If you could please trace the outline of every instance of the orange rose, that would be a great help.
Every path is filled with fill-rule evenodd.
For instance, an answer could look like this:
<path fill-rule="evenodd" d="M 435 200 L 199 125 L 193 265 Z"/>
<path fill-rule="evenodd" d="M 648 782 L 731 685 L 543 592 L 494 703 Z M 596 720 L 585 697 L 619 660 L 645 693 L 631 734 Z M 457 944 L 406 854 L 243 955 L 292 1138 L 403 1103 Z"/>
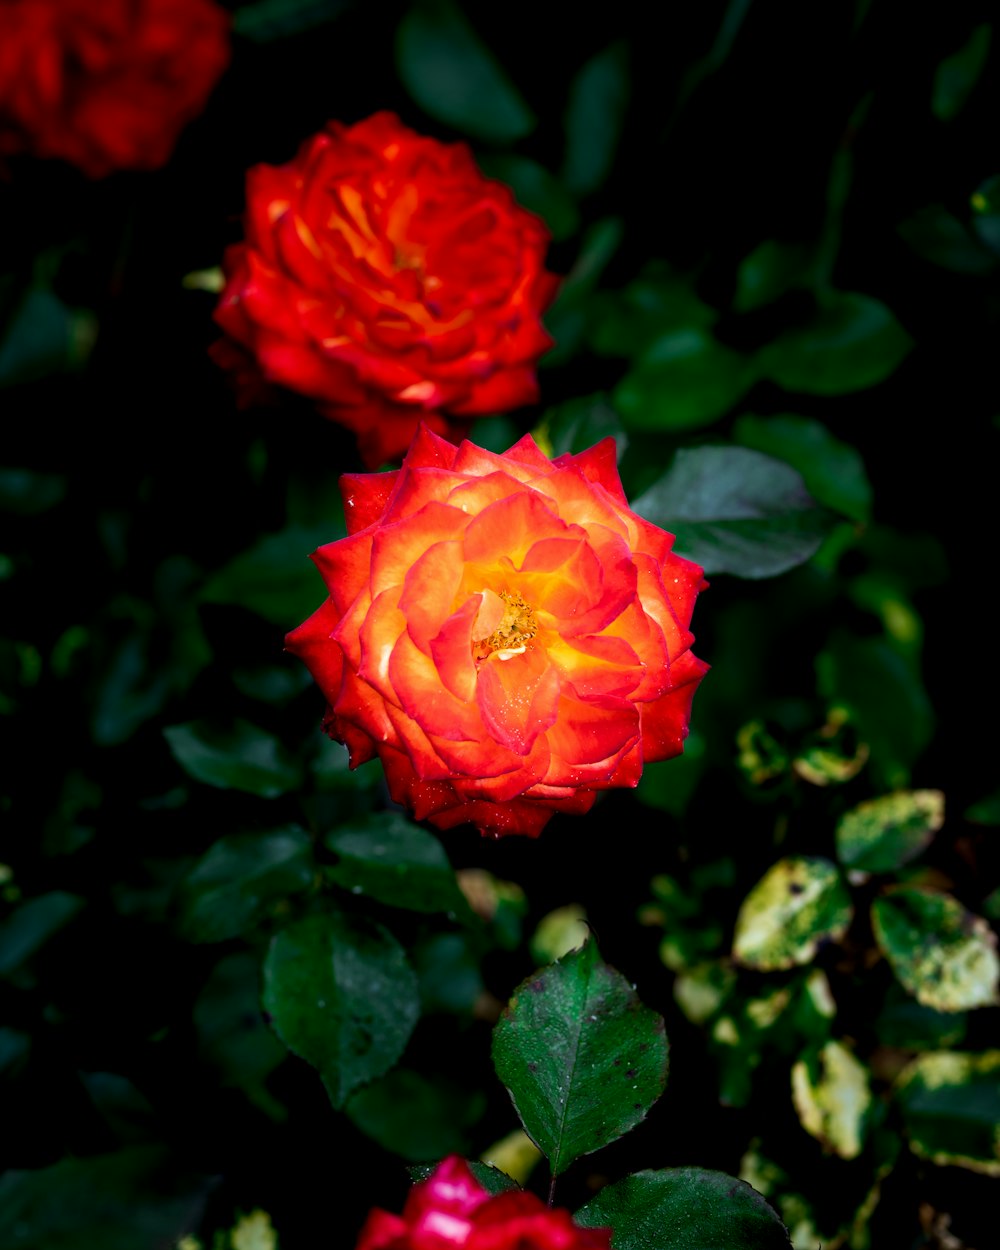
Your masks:
<path fill-rule="evenodd" d="M 684 747 L 692 695 L 708 666 L 692 655 L 689 623 L 703 570 L 671 552 L 672 536 L 630 511 L 617 473 L 613 440 L 549 461 L 528 435 L 500 456 L 464 442 L 458 448 L 422 428 L 399 471 L 341 478 L 349 536 L 320 548 L 313 556 L 330 593 L 322 607 L 287 638 L 287 646 L 306 662 L 328 700 L 326 731 L 349 747 L 352 768 L 378 754 L 394 799 L 441 829 L 471 821 L 485 834 L 538 834 L 554 812 L 586 812 L 601 789 L 637 785 L 644 763 L 676 756 Z"/>
<path fill-rule="evenodd" d="M 384 111 L 350 127 L 332 121 L 283 166 L 254 166 L 247 176 L 245 241 L 230 248 L 223 259 L 227 282 L 214 316 L 229 337 L 214 348 L 215 359 L 233 371 L 244 399 L 252 399 L 263 383 L 277 383 L 317 401 L 323 414 L 355 431 L 366 465 L 402 458 L 422 418 L 435 431 L 458 440 L 472 417 L 500 412 L 536 400 L 535 361 L 552 344 L 539 319 L 554 294 L 557 279 L 542 268 L 549 235 L 540 219 L 518 206 L 506 185 L 483 178 L 465 144 L 446 144 L 417 134 Z"/>
<path fill-rule="evenodd" d="M 0 4 L 0 153 L 30 152 L 37 156 L 61 158 L 79 167 L 89 177 L 98 178 L 120 169 L 153 169 L 167 162 L 182 128 L 199 113 L 229 59 L 229 15 L 211 0 L 3 0 Z"/>

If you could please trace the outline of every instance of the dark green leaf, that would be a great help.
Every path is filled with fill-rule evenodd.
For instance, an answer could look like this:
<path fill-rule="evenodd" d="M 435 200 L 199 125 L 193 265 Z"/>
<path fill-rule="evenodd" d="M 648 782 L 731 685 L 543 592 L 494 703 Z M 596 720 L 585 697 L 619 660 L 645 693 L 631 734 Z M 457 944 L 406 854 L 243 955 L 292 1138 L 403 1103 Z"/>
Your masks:
<path fill-rule="evenodd" d="M 708 574 L 725 572 L 748 578 L 774 577 L 810 558 L 834 524 L 832 516 L 814 502 L 798 473 L 787 464 L 743 447 L 707 446 L 679 451 L 667 472 L 631 505 L 636 512 L 676 535 L 678 552 L 700 563 Z"/>
<path fill-rule="evenodd" d="M 434 835 L 394 811 L 383 811 L 350 822 L 327 835 L 324 844 L 340 857 L 339 862 L 327 870 L 331 879 L 354 893 L 367 895 L 389 905 L 419 912 L 449 912 L 455 915 L 468 916 L 468 906 L 456 883 L 453 869 L 441 844 Z"/>
<path fill-rule="evenodd" d="M 891 872 L 913 859 L 924 850 L 944 821 L 944 794 L 936 790 L 920 790 L 886 795 L 863 803 L 843 815 L 838 822 L 836 832 L 837 857 L 845 867 L 864 872 Z"/>
<path fill-rule="evenodd" d="M 192 1017 L 202 1055 L 218 1072 L 221 1086 L 241 1089 L 251 1101 L 279 1122 L 287 1117 L 287 1109 L 266 1087 L 266 1079 L 287 1057 L 288 1051 L 266 1024 L 260 1008 L 260 969 L 258 959 L 248 952 L 242 951 L 223 958 L 212 971 L 193 1009 Z"/>
<path fill-rule="evenodd" d="M 477 1160 L 467 1159 L 466 1162 L 478 1183 L 491 1195 L 495 1195 L 521 1189 L 516 1181 L 498 1168 Z M 437 1164 L 421 1164 L 412 1166 L 408 1170 L 413 1181 L 417 1182 L 428 1179 L 436 1168 Z"/>
<path fill-rule="evenodd" d="M 919 1155 L 941 1165 L 956 1165 L 992 1176 L 1000 1175 L 1000 1050 L 991 1050 L 978 1054 L 940 1051 L 919 1055 L 901 1074 L 895 1089 L 911 1148 Z"/>
<path fill-rule="evenodd" d="M 237 936 L 252 927 L 274 906 L 290 895 L 309 887 L 315 873 L 309 836 L 303 829 L 292 827 L 274 831 L 226 836 L 215 843 L 185 878 L 180 889 L 180 928 L 184 937 L 193 942 L 218 942 Z"/>
<path fill-rule="evenodd" d="M 65 496 L 66 482 L 64 477 L 53 474 L 43 473 L 21 468 L 0 468 L 0 510 L 23 516 L 35 515 L 57 505 Z"/>
<path fill-rule="evenodd" d="M 361 917 L 336 914 L 306 916 L 273 938 L 264 966 L 263 1004 L 276 1031 L 290 1049 L 318 1069 L 334 1106 L 341 1108 L 353 1090 L 384 1074 L 400 1058 L 420 1014 L 417 980 L 398 941 L 384 928 Z"/>
<path fill-rule="evenodd" d="M 962 1044 L 967 1031 L 967 1013 L 941 1012 L 917 1002 L 896 981 L 889 986 L 883 1005 L 874 1024 L 876 1034 L 881 1045 L 898 1049 L 917 1051 L 934 1050 Z"/>
<path fill-rule="evenodd" d="M 462 933 L 443 933 L 433 935 L 413 950 L 413 961 L 417 972 L 423 1013 L 444 1012 L 468 1016 L 484 988 L 477 951 L 473 948 L 467 935 Z"/>
<path fill-rule="evenodd" d="M 933 84 L 932 109 L 938 120 L 949 121 L 958 115 L 977 83 L 987 62 L 992 38 L 992 29 L 990 23 L 983 23 L 974 29 L 966 42 L 958 51 L 944 59 L 938 66 Z"/>
<path fill-rule="evenodd" d="M 762 349 L 759 355 L 759 370 L 786 390 L 805 394 L 834 395 L 849 393 L 876 385 L 892 373 L 912 347 L 912 342 L 891 311 L 879 301 L 864 294 L 849 292 L 830 292 L 809 323 L 788 331 Z"/>
<path fill-rule="evenodd" d="M 651 352 L 654 356 L 671 352 L 679 356 L 687 349 L 696 360 L 701 349 L 707 357 L 711 354 L 710 336 L 706 333 L 717 320 L 717 313 L 700 299 L 695 291 L 692 279 L 677 273 L 660 264 L 651 264 L 621 291 L 607 293 L 603 296 L 591 335 L 591 345 L 600 354 L 635 359 Z"/>
<path fill-rule="evenodd" d="M 892 789 L 905 787 L 909 783 L 910 769 L 931 738 L 934 719 L 933 709 L 916 668 L 883 638 L 855 638 L 839 632 L 819 659 L 821 693 L 829 700 L 847 709 L 860 737 L 871 749 L 871 763 L 883 785 Z"/>
<path fill-rule="evenodd" d="M 25 962 L 57 932 L 74 918 L 85 902 L 81 897 L 61 891 L 52 891 L 21 904 L 0 927 L 0 976 L 7 976 Z"/>
<path fill-rule="evenodd" d="M 379 1080 L 354 1093 L 344 1107 L 348 1118 L 367 1135 L 388 1151 L 412 1161 L 436 1160 L 450 1154 L 463 1154 L 468 1148 L 468 1130 L 481 1116 L 485 1108 L 485 1096 L 480 1092 L 472 1093 L 441 1077 L 431 1078 L 412 1070 L 398 1067 Z"/>
<path fill-rule="evenodd" d="M 554 1175 L 563 1171 L 577 1158 L 615 1140 L 641 1121 L 666 1086 L 668 1048 L 662 1018 L 643 1006 L 620 974 L 602 962 L 593 939 L 580 949 L 522 982 L 494 1030 L 493 1055 L 497 1075 L 508 1089 L 525 1130 L 547 1157 Z"/>
<path fill-rule="evenodd" d="M 710 424 L 734 406 L 754 380 L 753 362 L 746 357 L 722 345 L 708 332 L 696 328 L 672 332 L 660 338 L 645 352 L 639 364 L 625 376 L 615 389 L 613 399 L 627 426 L 638 430 L 667 431 L 698 429 Z"/>
<path fill-rule="evenodd" d="M 691 731 L 685 741 L 683 755 L 672 760 L 655 762 L 645 765 L 635 796 L 647 806 L 668 812 L 677 817 L 682 816 L 705 770 L 707 764 L 705 739 L 695 731 Z"/>
<path fill-rule="evenodd" d="M 970 205 L 974 212 L 973 225 L 977 237 L 990 251 L 993 256 L 1000 256 L 1000 175 L 995 174 L 984 180 L 970 198 Z"/>
<path fill-rule="evenodd" d="M 555 346 L 542 357 L 541 366 L 547 368 L 563 364 L 577 352 L 589 327 L 595 301 L 593 289 L 621 242 L 623 227 L 620 218 L 605 218 L 594 223 L 585 231 L 575 263 L 559 287 L 555 300 L 544 316 L 545 327 L 555 341 Z"/>
<path fill-rule="evenodd" d="M 566 116 L 566 151 L 562 176 L 567 187 L 577 195 L 588 195 L 602 185 L 613 163 L 629 93 L 629 60 L 627 43 L 620 41 L 611 44 L 584 64 L 572 82 Z"/>
<path fill-rule="evenodd" d="M 789 1250 L 791 1244 L 787 1230 L 770 1204 L 745 1182 L 723 1173 L 697 1168 L 679 1168 L 638 1172 L 602 1189 L 599 1194 L 576 1213 L 575 1220 L 584 1227 L 612 1227 L 614 1250 Z"/>
<path fill-rule="evenodd" d="M 0 1075 L 19 1064 L 29 1053 L 31 1048 L 31 1039 L 29 1035 L 10 1028 L 0 1027 Z"/>
<path fill-rule="evenodd" d="M 265 537 L 251 549 L 240 554 L 211 577 L 202 591 L 201 598 L 209 602 L 236 605 L 286 630 L 299 624 L 322 604 L 326 592 L 321 579 L 309 557 L 318 547 L 342 537 L 346 531 L 342 522 L 332 522 L 321 527 L 291 527 Z"/>
<path fill-rule="evenodd" d="M 741 262 L 737 275 L 737 284 L 732 306 L 736 312 L 749 312 L 773 302 L 795 285 L 808 279 L 808 250 L 803 244 L 786 244 L 773 240 L 765 240 Z"/>
<path fill-rule="evenodd" d="M 541 217 L 546 224 L 554 240 L 564 240 L 576 232 L 579 222 L 579 214 L 575 201 L 561 182 L 536 161 L 513 153 L 491 153 L 480 157 L 477 164 L 486 176 L 505 183 L 511 187 L 519 204 Z"/>
<path fill-rule="evenodd" d="M 101 1250 L 136 1250 L 140 1247 L 169 1246 L 196 1227 L 208 1188 L 207 1182 L 177 1177 L 169 1168 L 165 1150 L 140 1145 L 118 1153 L 85 1158 L 68 1158 L 55 1165 L 35 1171 L 8 1171 L 0 1180 L 0 1243 L 8 1250 L 83 1250 L 92 1246 Z"/>
<path fill-rule="evenodd" d="M 237 720 L 225 729 L 202 722 L 191 722 L 167 727 L 163 731 L 175 759 L 188 775 L 201 782 L 223 789 L 235 789 L 266 798 L 276 797 L 301 785 L 303 773 L 301 763 L 285 749 L 278 739 L 248 722 Z"/>
<path fill-rule="evenodd" d="M 426 0 L 411 7 L 398 26 L 395 58 L 400 78 L 412 97 L 429 115 L 463 133 L 502 144 L 522 138 L 535 128 L 534 116 L 510 80 L 453 0 Z"/>
<path fill-rule="evenodd" d="M 901 222 L 897 229 L 900 236 L 916 253 L 933 264 L 957 273 L 974 274 L 987 273 L 997 265 L 997 259 L 993 252 L 952 214 L 939 204 L 933 204 L 920 209 L 912 216 Z"/>
<path fill-rule="evenodd" d="M 316 28 L 334 19 L 353 5 L 354 0 L 257 0 L 252 3 L 244 4 L 233 13 L 232 26 L 234 33 L 255 42 L 263 43 Z"/>
<path fill-rule="evenodd" d="M 46 287 L 36 286 L 28 291 L 0 346 L 0 387 L 37 380 L 53 374 L 80 368 L 85 362 L 94 341 L 96 329 L 92 315 L 83 311 L 71 310 Z"/>
<path fill-rule="evenodd" d="M 733 437 L 736 442 L 789 464 L 801 474 L 807 490 L 817 502 L 855 521 L 866 523 L 871 513 L 872 493 L 862 457 L 855 448 L 835 438 L 820 421 L 795 415 L 764 417 L 745 415 L 738 417 L 733 426 Z"/>
<path fill-rule="evenodd" d="M 957 899 L 943 892 L 912 886 L 902 886 L 873 901 L 872 920 L 876 941 L 903 987 L 921 1003 L 938 1011 L 953 1012 L 1000 1003 L 1000 960 L 997 953 L 997 938 L 986 920 L 967 911 Z"/>
<path fill-rule="evenodd" d="M 546 410 L 535 434 L 536 440 L 552 458 L 567 453 L 578 453 L 591 447 L 605 437 L 613 437 L 616 441 L 616 451 L 619 462 L 628 444 L 627 436 L 616 413 L 603 392 L 592 395 L 576 397 Z"/>
<path fill-rule="evenodd" d="M 850 897 L 834 863 L 822 858 L 797 856 L 782 859 L 772 866 L 743 902 L 736 920 L 733 943 L 734 957 L 745 965 L 763 971 L 772 971 L 810 963 L 822 943 L 839 940 L 847 930 L 853 913 Z"/>

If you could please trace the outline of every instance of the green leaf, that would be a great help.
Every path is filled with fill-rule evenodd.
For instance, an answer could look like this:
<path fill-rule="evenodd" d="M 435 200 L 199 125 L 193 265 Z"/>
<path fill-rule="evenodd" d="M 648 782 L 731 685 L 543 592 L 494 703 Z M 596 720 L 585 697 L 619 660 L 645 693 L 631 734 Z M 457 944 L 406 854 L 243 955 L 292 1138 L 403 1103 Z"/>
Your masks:
<path fill-rule="evenodd" d="M 740 416 L 733 425 L 733 438 L 738 443 L 788 463 L 801 474 L 807 490 L 821 504 L 853 520 L 864 523 L 871 518 L 872 492 L 862 457 L 856 449 L 836 439 L 820 421 L 790 414 L 768 417 Z"/>
<path fill-rule="evenodd" d="M 354 1089 L 384 1074 L 402 1055 L 420 1013 L 417 980 L 397 940 L 383 927 L 361 917 L 336 913 L 306 916 L 273 938 L 264 965 L 263 1005 L 277 1033 L 291 1050 L 318 1069 L 334 1107 L 341 1108 Z"/>
<path fill-rule="evenodd" d="M 452 867 L 441 844 L 434 835 L 394 811 L 382 811 L 352 821 L 325 836 L 325 845 L 341 857 L 339 862 L 326 871 L 331 879 L 353 893 L 366 895 L 388 905 L 420 912 L 445 912 L 468 917 L 468 905 L 457 885 Z"/>
<path fill-rule="evenodd" d="M 754 380 L 754 367 L 750 359 L 718 342 L 711 333 L 698 329 L 676 330 L 661 337 L 646 351 L 638 365 L 624 377 L 615 389 L 613 400 L 627 427 L 657 432 L 698 429 L 711 424 L 734 406 Z"/>
<path fill-rule="evenodd" d="M 422 1014 L 441 1012 L 459 1015 L 469 1015 L 484 989 L 479 957 L 480 951 L 478 943 L 473 944 L 466 933 L 438 933 L 417 944 L 412 953 L 413 963 L 418 975 Z"/>
<path fill-rule="evenodd" d="M 628 99 L 630 82 L 628 44 L 621 40 L 611 44 L 585 63 L 571 83 L 565 122 L 566 132 L 566 150 L 562 173 L 563 182 L 576 195 L 583 196 L 600 189 L 613 163 Z"/>
<path fill-rule="evenodd" d="M 934 1050 L 962 1044 L 967 1031 L 967 1014 L 963 1012 L 939 1012 L 918 1002 L 894 980 L 889 987 L 882 1007 L 873 1025 L 880 1045 L 896 1049 L 918 1051 Z"/>
<path fill-rule="evenodd" d="M 225 729 L 203 722 L 192 722 L 166 727 L 163 732 L 174 758 L 189 776 L 203 783 L 224 789 L 234 789 L 273 799 L 302 784 L 303 772 L 301 763 L 285 749 L 278 739 L 246 721 L 237 720 Z"/>
<path fill-rule="evenodd" d="M 309 557 L 318 547 L 342 537 L 346 531 L 342 522 L 332 522 L 321 527 L 294 526 L 264 537 L 251 549 L 238 555 L 209 579 L 200 595 L 202 601 L 238 606 L 286 630 L 296 626 L 320 606 L 325 596 L 323 583 Z"/>
<path fill-rule="evenodd" d="M 997 259 L 989 247 L 939 203 L 926 206 L 899 224 L 897 231 L 906 244 L 920 256 L 931 263 L 954 272 L 975 275 L 987 273 L 996 267 Z"/>
<path fill-rule="evenodd" d="M 556 367 L 565 363 L 577 352 L 589 327 L 595 301 L 592 290 L 622 241 L 623 227 L 620 219 L 612 217 L 594 222 L 584 233 L 577 257 L 570 271 L 561 283 L 555 300 L 543 317 L 547 332 L 555 339 L 555 346 L 543 356 L 540 363 L 543 368 Z"/>
<path fill-rule="evenodd" d="M 349 1119 L 370 1138 L 391 1153 L 413 1161 L 436 1160 L 450 1154 L 462 1154 L 469 1148 L 468 1129 L 477 1122 L 485 1109 L 486 1097 L 479 1091 L 472 1093 L 441 1077 L 430 1077 L 409 1069 L 397 1068 L 379 1080 L 354 1093 L 347 1102 L 345 1111 Z"/>
<path fill-rule="evenodd" d="M 724 572 L 751 579 L 775 576 L 807 561 L 833 527 L 834 518 L 811 499 L 799 474 L 787 464 L 743 447 L 707 446 L 678 451 L 668 471 L 632 504 L 635 512 L 675 534 L 677 551 L 701 564 L 707 574 Z"/>
<path fill-rule="evenodd" d="M 207 1181 L 178 1180 L 169 1165 L 166 1150 L 152 1146 L 134 1146 L 119 1153 L 82 1158 L 67 1158 L 52 1166 L 33 1171 L 7 1171 L 0 1180 L 0 1243 L 8 1250 L 81 1250 L 85 1247 L 98 1247 L 102 1250 L 135 1250 L 139 1247 L 172 1246 L 184 1234 L 192 1231 L 198 1223 L 208 1188 Z"/>
<path fill-rule="evenodd" d="M 920 1156 L 940 1165 L 955 1165 L 992 1176 L 1000 1176 L 1000 1049 L 977 1054 L 943 1051 L 931 1052 L 918 1056 L 900 1075 L 895 1088 L 896 1100 L 901 1110 L 911 1149 Z"/>
<path fill-rule="evenodd" d="M 830 701 L 844 707 L 862 740 L 870 747 L 872 764 L 883 784 L 889 788 L 903 788 L 909 783 L 910 769 L 930 740 L 933 732 L 934 712 L 917 669 L 883 638 L 857 638 L 838 632 L 818 660 L 821 694 Z"/>
<path fill-rule="evenodd" d="M 257 43 L 265 43 L 319 27 L 334 19 L 353 6 L 354 0 L 256 0 L 255 3 L 244 4 L 233 13 L 232 25 L 233 33 Z"/>
<path fill-rule="evenodd" d="M 547 225 L 554 241 L 564 240 L 575 233 L 579 224 L 579 212 L 575 201 L 562 183 L 538 162 L 513 153 L 489 153 L 479 157 L 477 162 L 483 174 L 509 185 L 520 205 L 539 216 Z"/>
<path fill-rule="evenodd" d="M 537 121 L 524 100 L 453 0 L 425 0 L 412 6 L 398 26 L 396 44 L 396 66 L 405 88 L 428 115 L 469 135 L 500 144 L 513 142 L 532 132 Z"/>
<path fill-rule="evenodd" d="M 20 516 L 33 516 L 45 511 L 61 502 L 66 492 L 66 479 L 62 476 L 20 468 L 0 468 L 0 509 Z"/>
<path fill-rule="evenodd" d="M 179 896 L 181 933 L 188 940 L 195 942 L 218 942 L 237 936 L 251 928 L 277 903 L 309 886 L 315 873 L 309 835 L 302 829 L 291 826 L 277 831 L 230 835 L 218 840 L 188 874 L 182 883 Z"/>
<path fill-rule="evenodd" d="M 938 1011 L 953 1012 L 1000 1003 L 1000 960 L 997 953 L 997 938 L 986 920 L 967 911 L 957 899 L 946 893 L 915 886 L 902 886 L 875 900 L 872 906 L 872 923 L 877 942 L 903 987 L 921 1003 Z"/>
<path fill-rule="evenodd" d="M 822 857 L 786 857 L 772 866 L 743 902 L 736 920 L 733 945 L 733 956 L 745 965 L 763 971 L 772 971 L 809 963 L 823 943 L 839 940 L 847 930 L 853 913 L 850 897 L 835 865 Z"/>
<path fill-rule="evenodd" d="M 673 337 L 681 332 L 702 332 L 709 330 L 719 315 L 696 295 L 692 279 L 679 274 L 658 263 L 652 263 L 622 290 L 604 294 L 590 335 L 592 348 L 599 354 L 635 359 L 650 351 L 680 350 L 686 340 Z M 706 336 L 702 333 L 697 333 L 687 345 L 696 352 Z M 661 349 L 656 346 L 661 339 L 666 343 Z"/>
<path fill-rule="evenodd" d="M 466 1159 L 465 1161 L 477 1182 L 492 1196 L 521 1189 L 517 1182 L 498 1168 L 480 1160 Z M 428 1179 L 437 1167 L 436 1162 L 411 1166 L 408 1171 L 413 1181 L 417 1182 Z"/>
<path fill-rule="evenodd" d="M 593 939 L 581 948 L 522 982 L 494 1030 L 493 1057 L 498 1077 L 506 1086 L 526 1132 L 548 1158 L 553 1175 L 563 1172 L 574 1160 L 622 1136 L 643 1119 L 666 1085 L 668 1047 L 661 1017 L 643 1005 L 622 976 L 602 961 Z"/>
<path fill-rule="evenodd" d="M 217 1070 L 219 1082 L 223 1087 L 237 1088 L 275 1121 L 287 1119 L 287 1108 L 267 1090 L 266 1079 L 288 1056 L 287 1049 L 267 1026 L 260 1008 L 260 970 L 258 958 L 248 952 L 241 951 L 222 958 L 212 971 L 193 1008 L 192 1015 L 202 1057 Z"/>
<path fill-rule="evenodd" d="M 53 891 L 23 902 L 0 927 L 0 976 L 8 976 L 33 955 L 57 932 L 72 920 L 84 904 L 84 898 L 62 891 Z"/>
<path fill-rule="evenodd" d="M 917 790 L 886 795 L 863 803 L 841 816 L 836 828 L 837 857 L 845 867 L 867 873 L 891 872 L 915 858 L 925 849 L 944 822 L 944 794 L 936 790 Z"/>
<path fill-rule="evenodd" d="M 658 761 L 644 765 L 642 775 L 635 793 L 638 800 L 649 807 L 668 812 L 677 817 L 682 816 L 705 771 L 707 764 L 707 748 L 704 736 L 692 730 L 685 741 L 683 754 L 670 761 Z"/>
<path fill-rule="evenodd" d="M 553 458 L 564 453 L 578 453 L 591 447 L 605 437 L 613 437 L 616 442 L 616 452 L 619 462 L 628 444 L 628 439 L 618 416 L 603 391 L 596 394 L 576 397 L 546 410 L 533 436 L 548 456 Z"/>
<path fill-rule="evenodd" d="M 788 391 L 807 394 L 834 395 L 849 393 L 876 385 L 892 373 L 912 347 L 912 341 L 889 309 L 873 297 L 853 292 L 830 292 L 810 322 L 786 332 L 761 350 L 758 361 L 761 372 Z"/>
<path fill-rule="evenodd" d="M 845 1159 L 854 1159 L 861 1153 L 868 1130 L 872 1101 L 867 1069 L 842 1042 L 831 1040 L 795 1063 L 792 1069 L 792 1096 L 802 1127 L 830 1151 Z"/>
<path fill-rule="evenodd" d="M 91 313 L 80 310 L 71 310 L 48 287 L 37 285 L 29 290 L 0 344 L 0 387 L 35 381 L 54 374 L 79 369 L 85 363 L 96 336 L 96 323 Z"/>
<path fill-rule="evenodd" d="M 742 260 L 737 273 L 736 288 L 733 300 L 733 309 L 737 312 L 749 312 L 772 303 L 794 286 L 807 281 L 810 275 L 808 271 L 809 257 L 808 250 L 803 244 L 786 244 L 773 240 L 765 240 Z"/>
<path fill-rule="evenodd" d="M 786 1229 L 770 1204 L 746 1183 L 723 1173 L 697 1168 L 678 1168 L 638 1172 L 608 1186 L 574 1215 L 576 1222 L 586 1227 L 612 1227 L 614 1250 L 707 1250 L 789 1250 L 791 1243 Z"/>
<path fill-rule="evenodd" d="M 958 51 L 944 59 L 938 66 L 933 84 L 932 107 L 935 116 L 942 121 L 950 121 L 960 112 L 979 80 L 988 58 L 992 37 L 992 26 L 988 23 L 983 23 L 975 28 L 966 42 Z"/>
<path fill-rule="evenodd" d="M 0 1027 L 0 1076 L 22 1062 L 31 1051 L 31 1037 L 27 1034 L 10 1028 Z"/>

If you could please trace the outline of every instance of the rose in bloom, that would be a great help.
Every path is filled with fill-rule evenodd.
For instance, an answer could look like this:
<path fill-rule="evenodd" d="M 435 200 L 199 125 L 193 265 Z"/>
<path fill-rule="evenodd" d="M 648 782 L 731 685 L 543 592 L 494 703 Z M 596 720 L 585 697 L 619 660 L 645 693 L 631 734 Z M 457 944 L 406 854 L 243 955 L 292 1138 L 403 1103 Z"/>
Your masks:
<path fill-rule="evenodd" d="M 549 235 L 541 220 L 518 205 L 506 185 L 483 178 L 465 144 L 445 144 L 409 130 L 391 113 L 381 112 L 350 127 L 334 121 L 306 142 L 288 165 L 252 167 L 247 178 L 245 240 L 229 249 L 223 259 L 227 280 L 215 316 L 230 338 L 215 346 L 216 360 L 233 370 L 244 399 L 253 399 L 265 383 L 276 383 L 314 399 L 324 414 L 355 432 L 368 467 L 403 456 L 420 422 L 457 441 L 472 418 L 533 402 L 537 395 L 534 362 L 552 344 L 539 319 L 555 292 L 557 279 L 542 268 Z"/>
<path fill-rule="evenodd" d="M 378 1209 L 371 1211 L 355 1250 L 449 1250 L 453 1247 L 464 1247 L 468 1250 L 610 1250 L 610 1230 L 578 1227 L 567 1210 L 547 1208 L 535 1195 L 515 1190 L 492 1196 L 475 1180 L 466 1162 L 455 1155 L 444 1160 L 427 1180 L 412 1187 L 401 1217 Z"/>
<path fill-rule="evenodd" d="M 548 459 L 528 435 L 500 456 L 465 442 L 456 447 L 423 427 L 399 471 L 341 478 L 349 536 L 322 547 L 313 556 L 330 594 L 324 605 L 287 638 L 287 646 L 307 663 L 328 701 L 326 731 L 349 747 L 352 767 L 379 755 L 394 799 L 441 829 L 470 821 L 486 834 L 538 834 L 553 812 L 586 812 L 601 789 L 637 785 L 644 764 L 681 753 L 693 694 L 707 666 L 692 654 L 689 621 L 703 578 L 700 567 L 672 553 L 672 536 L 630 511 L 617 473 L 614 442 L 608 438 L 585 452 Z"/>
<path fill-rule="evenodd" d="M 167 162 L 182 128 L 201 112 L 210 91 L 229 61 L 229 17 L 213 0 L 1 0 L 0 5 L 0 153 L 30 152 L 37 156 L 61 158 L 79 167 L 88 177 L 99 178 L 119 169 L 152 169 Z"/>

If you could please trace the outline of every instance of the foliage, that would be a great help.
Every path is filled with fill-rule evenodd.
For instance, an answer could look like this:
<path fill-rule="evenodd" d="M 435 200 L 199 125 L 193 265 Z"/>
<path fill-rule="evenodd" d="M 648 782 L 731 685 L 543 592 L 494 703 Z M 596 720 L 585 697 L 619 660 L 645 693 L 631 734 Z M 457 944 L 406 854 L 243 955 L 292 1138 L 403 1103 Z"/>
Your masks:
<path fill-rule="evenodd" d="M 999 1129 L 1000 817 L 992 726 L 1000 690 L 985 555 L 995 527 L 1000 238 L 995 14 L 976 4 L 906 20 L 875 4 L 781 12 L 745 3 L 672 9 L 664 32 L 647 5 L 618 6 L 596 25 L 524 5 L 233 0 L 233 63 L 165 168 L 92 181 L 60 162 L 5 157 L 0 255 L 0 384 L 6 439 L 0 475 L 0 1059 L 0 1243 L 40 1250 L 77 1246 L 306 1250 L 322 1236 L 350 1246 L 371 1206 L 400 1209 L 408 1166 L 464 1154 L 486 1187 L 556 1189 L 582 1225 L 615 1227 L 615 1246 L 969 1247 L 990 1244 Z M 556 345 L 539 364 L 540 403 L 474 423 L 471 438 L 500 452 L 529 430 L 546 454 L 578 453 L 612 435 L 627 499 L 710 573 L 691 626 L 711 670 L 699 690 L 683 757 L 647 766 L 636 789 L 603 793 L 588 816 L 555 815 L 540 839 L 481 840 L 470 826 L 433 833 L 392 806 L 378 762 L 349 770 L 346 750 L 322 735 L 323 699 L 282 641 L 324 595 L 309 552 L 345 534 L 336 479 L 363 466 L 352 436 L 288 392 L 241 409 L 209 353 L 220 257 L 238 237 L 247 167 L 285 161 L 330 118 L 350 123 L 384 108 L 444 142 L 469 141 L 478 164 L 546 220 L 554 239 L 547 266 L 566 276 L 545 320 Z"/>

